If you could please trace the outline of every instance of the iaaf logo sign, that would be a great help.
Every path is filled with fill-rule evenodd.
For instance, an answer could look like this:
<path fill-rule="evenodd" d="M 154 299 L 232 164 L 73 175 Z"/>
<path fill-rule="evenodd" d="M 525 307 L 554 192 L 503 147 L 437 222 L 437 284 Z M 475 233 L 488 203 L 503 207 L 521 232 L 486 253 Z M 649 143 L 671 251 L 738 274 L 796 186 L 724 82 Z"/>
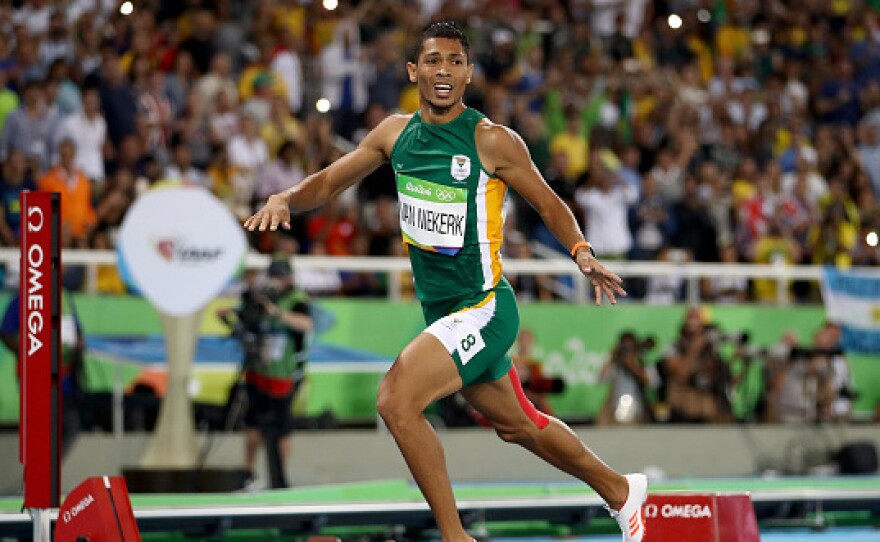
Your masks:
<path fill-rule="evenodd" d="M 64 512 L 62 518 L 65 524 L 67 524 L 79 514 L 83 512 L 89 506 L 95 502 L 94 497 L 90 494 L 88 494 L 69 510 Z"/>
<path fill-rule="evenodd" d="M 223 253 L 223 248 L 218 246 L 212 247 L 189 244 L 177 238 L 170 237 L 168 238 L 160 238 L 154 244 L 155 249 L 164 260 L 168 262 L 193 263 L 209 263 L 218 259 Z"/>
<path fill-rule="evenodd" d="M 240 268 L 247 250 L 247 243 L 242 226 L 226 205 L 203 187 L 174 187 L 151 190 L 139 197 L 126 214 L 120 231 L 117 245 L 126 280 L 141 293 L 164 314 L 179 315 L 191 314 L 205 306 L 221 292 Z M 174 217 L 174 223 L 159 222 L 163 217 Z"/>
<path fill-rule="evenodd" d="M 712 517 L 712 511 L 710 505 L 692 504 L 671 504 L 667 503 L 660 506 L 656 504 L 646 504 L 643 510 L 645 518 L 654 518 L 658 517 L 667 518 L 699 519 Z"/>

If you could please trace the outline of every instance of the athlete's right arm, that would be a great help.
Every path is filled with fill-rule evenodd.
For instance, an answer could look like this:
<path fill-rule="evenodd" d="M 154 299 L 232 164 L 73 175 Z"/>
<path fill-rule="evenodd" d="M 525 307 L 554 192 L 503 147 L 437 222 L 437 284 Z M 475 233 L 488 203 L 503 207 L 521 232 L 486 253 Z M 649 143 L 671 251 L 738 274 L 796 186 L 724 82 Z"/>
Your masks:
<path fill-rule="evenodd" d="M 356 149 L 337 160 L 325 168 L 309 176 L 299 184 L 275 195 L 270 196 L 266 204 L 256 213 L 245 221 L 244 227 L 251 231 L 277 230 L 279 224 L 286 229 L 290 229 L 290 211 L 306 211 L 322 206 L 330 199 L 361 180 L 387 160 L 394 143 L 408 121 L 409 116 L 401 115 L 392 115 L 384 120 L 365 137 Z"/>

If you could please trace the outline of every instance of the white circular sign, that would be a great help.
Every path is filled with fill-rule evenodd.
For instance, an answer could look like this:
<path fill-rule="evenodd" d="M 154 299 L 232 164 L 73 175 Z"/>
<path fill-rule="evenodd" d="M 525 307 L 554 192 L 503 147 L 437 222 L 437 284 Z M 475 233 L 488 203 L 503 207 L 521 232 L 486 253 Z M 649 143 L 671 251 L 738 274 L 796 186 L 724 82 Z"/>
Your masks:
<path fill-rule="evenodd" d="M 118 239 L 118 253 L 130 279 L 146 298 L 163 313 L 180 316 L 196 312 L 217 296 L 239 269 L 246 253 L 247 243 L 242 227 L 232 214 L 220 201 L 203 187 L 180 187 L 154 189 L 139 197 L 126 214 Z"/>

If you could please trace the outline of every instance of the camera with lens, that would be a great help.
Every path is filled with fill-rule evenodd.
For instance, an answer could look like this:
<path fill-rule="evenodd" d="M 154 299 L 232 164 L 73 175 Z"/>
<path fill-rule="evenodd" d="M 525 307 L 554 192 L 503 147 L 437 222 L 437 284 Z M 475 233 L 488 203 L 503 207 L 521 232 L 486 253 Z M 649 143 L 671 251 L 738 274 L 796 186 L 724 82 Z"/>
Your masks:
<path fill-rule="evenodd" d="M 269 324 L 268 313 L 264 303 L 268 300 L 276 300 L 281 293 L 270 287 L 264 288 L 247 289 L 240 297 L 240 306 L 234 311 L 235 319 L 228 316 L 221 316 L 221 320 L 230 328 L 230 335 L 239 341 L 243 352 L 243 362 L 247 364 L 264 363 L 263 356 L 263 347 Z"/>
<path fill-rule="evenodd" d="M 789 356 L 789 360 L 805 360 L 820 356 L 829 358 L 837 356 L 843 355 L 844 351 L 840 347 L 832 348 L 811 348 L 796 346 L 790 349 Z"/>
<path fill-rule="evenodd" d="M 716 325 L 710 324 L 705 328 L 708 341 L 715 346 L 719 346 L 725 344 L 731 344 L 739 346 L 744 346 L 750 344 L 750 335 L 748 331 L 729 332 L 725 332 Z"/>
<path fill-rule="evenodd" d="M 621 334 L 617 348 L 620 353 L 632 353 L 639 354 L 653 349 L 656 345 L 656 338 L 650 335 L 641 340 L 631 331 L 627 331 Z"/>

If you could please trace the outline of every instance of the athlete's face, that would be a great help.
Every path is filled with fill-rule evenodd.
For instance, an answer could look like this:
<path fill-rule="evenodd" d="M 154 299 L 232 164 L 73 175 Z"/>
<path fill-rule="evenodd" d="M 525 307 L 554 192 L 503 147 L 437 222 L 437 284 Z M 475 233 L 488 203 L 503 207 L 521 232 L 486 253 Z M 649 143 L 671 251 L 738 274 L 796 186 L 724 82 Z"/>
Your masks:
<path fill-rule="evenodd" d="M 407 63 L 410 80 L 418 84 L 420 98 L 423 102 L 427 102 L 432 108 L 439 110 L 446 110 L 460 102 L 466 87 L 470 83 L 473 70 L 473 65 L 469 63 L 463 46 L 458 40 L 446 38 L 429 38 L 423 43 L 422 50 L 416 63 Z"/>

